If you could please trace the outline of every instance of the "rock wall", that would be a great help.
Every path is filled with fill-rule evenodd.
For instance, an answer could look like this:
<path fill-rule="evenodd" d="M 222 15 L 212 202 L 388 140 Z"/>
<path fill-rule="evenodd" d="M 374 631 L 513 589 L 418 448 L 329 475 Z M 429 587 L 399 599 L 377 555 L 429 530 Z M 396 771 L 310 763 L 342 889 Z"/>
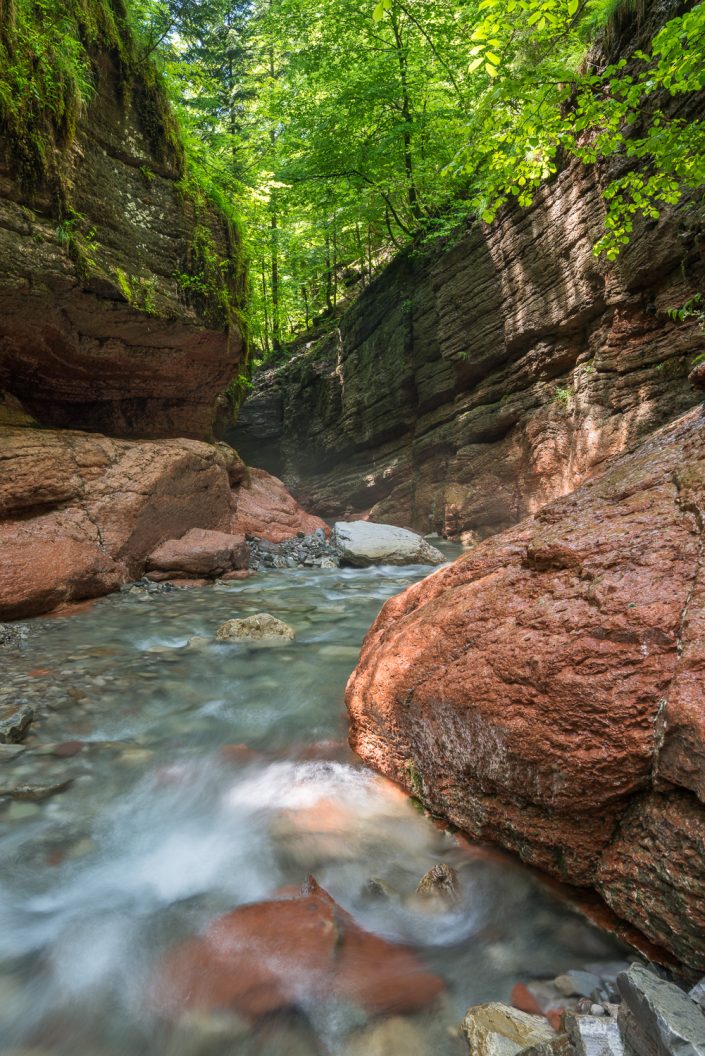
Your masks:
<path fill-rule="evenodd" d="M 373 519 L 452 536 L 484 537 L 520 520 L 553 498 L 571 492 L 604 458 L 632 448 L 641 438 L 690 407 L 696 399 L 686 380 L 694 358 L 705 346 L 696 323 L 674 324 L 666 310 L 682 305 L 705 280 L 705 231 L 702 208 L 686 207 L 638 231 L 633 243 L 613 266 L 598 261 L 591 252 L 602 224 L 601 173 L 574 165 L 543 188 L 531 210 L 508 209 L 492 226 L 475 226 L 458 240 L 428 252 L 411 249 L 391 264 L 344 317 L 338 332 L 278 369 L 260 372 L 230 438 L 245 457 L 281 476 L 297 497 L 326 517 L 369 513 Z"/>
<path fill-rule="evenodd" d="M 30 185 L 16 172 L 17 146 L 0 123 L 0 387 L 14 395 L 45 425 L 87 429 L 118 437 L 209 437 L 216 398 L 231 382 L 245 351 L 233 312 L 242 295 L 237 232 L 188 179 L 167 106 L 149 63 L 135 61 L 126 69 L 127 30 L 122 29 L 123 58 L 113 49 L 91 49 L 95 93 L 80 115 L 74 139 L 65 149 L 56 148 L 57 172 Z M 208 273 L 208 252 L 218 261 L 217 276 Z M 119 0 L 107 4 L 119 21 Z"/>
<path fill-rule="evenodd" d="M 705 512 L 705 415 L 700 407 L 654 434 L 632 454 L 620 457 L 571 495 L 548 504 L 534 517 L 476 546 L 471 552 L 388 602 L 369 633 L 347 691 L 352 746 L 365 761 L 403 785 L 433 811 L 472 835 L 502 843 L 528 861 L 571 883 L 594 886 L 613 909 L 692 968 L 705 971 L 705 726 L 702 703 L 705 686 L 703 563 L 703 516 Z"/>

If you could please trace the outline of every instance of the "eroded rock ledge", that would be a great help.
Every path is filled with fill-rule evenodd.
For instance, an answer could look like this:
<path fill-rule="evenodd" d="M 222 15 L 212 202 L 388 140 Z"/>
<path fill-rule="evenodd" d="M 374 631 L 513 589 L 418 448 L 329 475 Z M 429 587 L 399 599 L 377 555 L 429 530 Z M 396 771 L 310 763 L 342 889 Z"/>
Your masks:
<path fill-rule="evenodd" d="M 699 407 L 654 434 L 634 453 L 612 461 L 603 474 L 513 528 L 482 543 L 465 556 L 388 602 L 367 636 L 359 665 L 348 684 L 347 703 L 352 722 L 351 744 L 362 758 L 415 794 L 430 808 L 472 835 L 500 842 L 528 861 L 574 884 L 594 886 L 615 911 L 694 969 L 705 970 L 705 717 L 702 706 L 705 677 L 702 533 L 705 502 L 705 415 Z"/>

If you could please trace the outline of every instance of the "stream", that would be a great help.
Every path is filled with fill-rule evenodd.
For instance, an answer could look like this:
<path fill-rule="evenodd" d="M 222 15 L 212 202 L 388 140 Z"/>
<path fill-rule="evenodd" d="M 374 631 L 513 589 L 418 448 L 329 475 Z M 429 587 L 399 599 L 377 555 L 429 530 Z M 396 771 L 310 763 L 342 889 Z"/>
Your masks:
<path fill-rule="evenodd" d="M 447 988 L 431 1010 L 407 1017 L 416 1041 L 408 1056 L 466 1053 L 456 1027 L 470 1004 L 507 999 L 514 983 L 617 957 L 622 949 L 547 890 L 532 872 L 507 856 L 471 845 L 438 827 L 393 786 L 364 768 L 346 748 L 345 683 L 356 662 L 362 638 L 385 600 L 429 572 L 426 567 L 271 571 L 237 583 L 151 594 L 139 590 L 113 595 L 68 618 L 34 619 L 22 650 L 2 650 L 2 694 L 9 700 L 28 699 L 38 714 L 22 751 L 0 757 L 0 786 L 49 785 L 72 779 L 67 790 L 39 802 L 0 798 L 0 1052 L 5 1056 L 316 1056 L 379 1051 L 358 1043 L 366 1015 L 352 1004 L 330 1002 L 234 1032 L 219 1014 L 186 1017 L 176 1024 L 164 1021 L 145 996 L 165 950 L 240 904 L 271 898 L 283 885 L 300 885 L 310 873 L 361 927 L 412 949 L 427 968 L 443 977 Z M 294 627 L 297 641 L 276 647 L 213 643 L 214 632 L 224 620 L 266 611 Z M 458 870 L 463 900 L 454 908 L 432 913 L 410 898 L 422 874 L 441 861 Z M 397 894 L 388 900 L 371 898 L 365 885 L 375 877 Z"/>

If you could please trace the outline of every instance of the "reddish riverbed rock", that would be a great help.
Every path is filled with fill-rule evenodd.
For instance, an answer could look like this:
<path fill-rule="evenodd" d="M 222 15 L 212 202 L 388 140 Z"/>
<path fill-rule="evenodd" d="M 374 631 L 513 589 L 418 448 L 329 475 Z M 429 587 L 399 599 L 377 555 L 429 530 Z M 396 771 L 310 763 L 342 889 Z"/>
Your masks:
<path fill-rule="evenodd" d="M 364 759 L 420 796 L 428 806 L 471 834 L 496 840 L 565 880 L 599 886 L 606 900 L 622 914 L 634 871 L 629 848 L 655 841 L 654 826 L 637 834 L 627 812 L 634 800 L 652 788 L 661 743 L 665 777 L 699 791 L 696 760 L 705 758 L 705 735 L 698 705 L 703 699 L 702 633 L 698 583 L 705 488 L 705 417 L 699 408 L 653 436 L 633 454 L 612 462 L 599 477 L 512 529 L 481 544 L 464 557 L 388 602 L 367 637 L 359 665 L 348 684 L 347 701 L 352 721 L 351 745 Z M 705 808 L 692 793 L 685 794 L 689 804 L 689 828 L 667 822 L 672 810 L 665 800 L 658 830 L 659 853 L 664 863 L 687 857 L 694 875 L 684 884 L 666 868 L 645 901 L 631 903 L 628 917 L 687 963 L 705 968 L 705 924 L 696 911 L 697 891 L 705 888 L 705 856 L 689 857 L 686 847 L 705 820 Z M 663 925 L 680 915 L 688 916 L 693 931 L 685 939 L 680 928 Z M 622 847 L 622 854 L 611 853 L 609 870 L 602 860 L 610 847 Z"/>
<path fill-rule="evenodd" d="M 178 537 L 195 527 L 224 531 L 229 527 L 232 501 L 228 472 L 228 454 L 221 448 L 190 440 L 143 442 L 114 440 L 95 434 L 0 425 L 0 620 L 35 615 L 65 602 L 102 595 L 143 572 L 146 557 L 163 539 Z"/>
<path fill-rule="evenodd" d="M 178 539 L 170 539 L 158 546 L 147 558 L 147 567 L 150 572 L 161 573 L 161 578 L 217 577 L 229 571 L 247 569 L 249 553 L 244 536 L 193 528 Z"/>
<path fill-rule="evenodd" d="M 265 539 L 273 543 L 279 543 L 300 533 L 310 534 L 321 527 L 328 537 L 331 529 L 318 517 L 307 513 L 289 493 L 282 481 L 261 469 L 250 469 L 249 480 L 244 481 L 237 494 L 236 508 L 231 526 L 232 532 Z"/>
<path fill-rule="evenodd" d="M 214 922 L 203 936 L 181 943 L 170 952 L 154 984 L 153 999 L 161 1012 L 173 1016 L 185 1008 L 210 1009 L 234 1009 L 254 1019 L 287 1008 L 309 1006 L 312 1001 L 335 995 L 356 1003 L 369 1013 L 412 1012 L 431 1004 L 443 988 L 442 979 L 428 972 L 412 953 L 361 929 L 311 877 L 297 896 L 243 906 Z"/>

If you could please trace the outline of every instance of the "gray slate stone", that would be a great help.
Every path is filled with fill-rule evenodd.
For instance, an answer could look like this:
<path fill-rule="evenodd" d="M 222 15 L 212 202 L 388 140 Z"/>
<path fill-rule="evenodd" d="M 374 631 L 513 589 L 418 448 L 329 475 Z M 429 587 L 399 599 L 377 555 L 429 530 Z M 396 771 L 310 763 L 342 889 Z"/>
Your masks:
<path fill-rule="evenodd" d="M 19 743 L 23 738 L 34 717 L 34 709 L 28 704 L 23 702 L 19 704 L 17 708 L 0 720 L 0 743 Z"/>
<path fill-rule="evenodd" d="M 565 1016 L 565 1023 L 568 1034 L 575 1048 L 577 1056 L 623 1056 L 624 1051 L 617 1021 L 607 1016 L 580 1015 L 575 1013 L 567 1012 Z"/>
<path fill-rule="evenodd" d="M 570 1037 L 566 1032 L 561 1034 L 557 1034 L 552 1038 L 541 1043 L 530 1046 L 520 1051 L 516 1056 L 576 1056 L 576 1051 Z"/>
<path fill-rule="evenodd" d="M 632 965 L 629 970 L 619 975 L 617 982 L 623 1001 L 618 1017 L 628 1053 L 633 1053 L 637 1056 L 705 1056 L 705 1016 L 696 1002 L 676 985 L 659 977 L 641 965 Z"/>

